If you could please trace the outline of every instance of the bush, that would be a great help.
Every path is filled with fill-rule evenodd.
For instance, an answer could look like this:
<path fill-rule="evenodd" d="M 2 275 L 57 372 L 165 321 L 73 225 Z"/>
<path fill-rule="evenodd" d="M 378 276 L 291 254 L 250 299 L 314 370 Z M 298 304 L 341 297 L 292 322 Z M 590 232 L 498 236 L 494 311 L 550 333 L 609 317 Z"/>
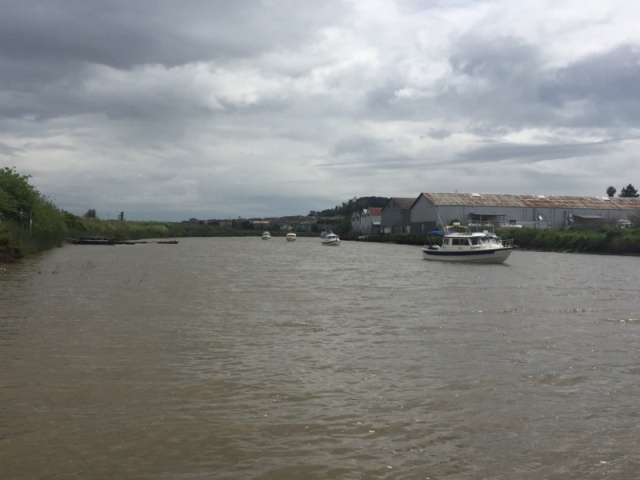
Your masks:
<path fill-rule="evenodd" d="M 516 245 L 521 248 L 526 249 L 550 251 L 568 251 L 590 253 L 635 254 L 640 253 L 640 229 L 622 229 L 614 227 L 603 227 L 596 229 L 569 229 L 565 230 L 551 229 L 533 229 L 529 228 L 517 229 L 502 229 L 497 232 L 502 238 L 513 238 Z"/>

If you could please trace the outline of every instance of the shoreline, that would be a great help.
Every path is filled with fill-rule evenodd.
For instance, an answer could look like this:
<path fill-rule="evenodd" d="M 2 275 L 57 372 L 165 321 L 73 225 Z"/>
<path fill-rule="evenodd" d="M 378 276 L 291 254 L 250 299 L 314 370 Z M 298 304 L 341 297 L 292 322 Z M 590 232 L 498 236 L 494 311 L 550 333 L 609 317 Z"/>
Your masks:
<path fill-rule="evenodd" d="M 20 226 L 7 222 L 0 225 L 0 263 L 14 263 L 27 256 L 59 247 L 71 240 L 85 237 L 108 238 L 118 243 L 127 243 L 148 239 L 176 240 L 181 238 L 220 237 L 260 237 L 260 230 L 230 228 L 217 225 L 204 225 L 180 224 L 161 222 L 117 222 L 73 217 L 66 220 L 65 224 L 54 230 L 36 231 L 28 235 L 21 234 Z M 505 239 L 511 239 L 518 249 L 542 252 L 569 253 L 628 256 L 636 257 L 640 256 L 640 228 L 628 228 L 624 229 L 611 227 L 592 229 L 496 229 L 496 234 Z M 346 241 L 386 243 L 421 246 L 431 243 L 429 235 L 423 234 L 395 233 L 364 235 L 358 235 L 353 232 L 342 232 L 340 239 Z M 275 229 L 271 236 L 284 236 L 287 231 Z M 313 232 L 297 232 L 300 237 L 320 235 Z"/>
<path fill-rule="evenodd" d="M 0 250 L 0 264 L 10 264 L 18 262 L 23 256 L 19 249 L 8 249 L 4 248 Z M 13 252 L 10 250 L 14 250 Z"/>

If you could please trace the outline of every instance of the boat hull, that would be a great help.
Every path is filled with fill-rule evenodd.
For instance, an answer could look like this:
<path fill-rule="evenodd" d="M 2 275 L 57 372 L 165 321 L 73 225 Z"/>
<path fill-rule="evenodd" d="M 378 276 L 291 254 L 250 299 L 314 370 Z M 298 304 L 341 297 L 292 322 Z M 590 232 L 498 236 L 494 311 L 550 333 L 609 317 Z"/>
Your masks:
<path fill-rule="evenodd" d="M 322 245 L 329 246 L 336 246 L 340 245 L 340 240 L 339 236 L 331 232 L 327 234 L 323 234 L 321 238 L 322 244 Z"/>
<path fill-rule="evenodd" d="M 442 249 L 431 249 L 427 248 L 423 249 L 423 259 L 428 260 L 454 262 L 495 264 L 502 263 L 508 258 L 514 247 L 503 247 L 505 248 L 476 250 L 468 251 L 453 251 Z"/>
<path fill-rule="evenodd" d="M 339 246 L 340 244 L 340 240 L 334 240 L 324 241 L 323 239 L 322 244 L 322 245 L 327 246 Z"/>

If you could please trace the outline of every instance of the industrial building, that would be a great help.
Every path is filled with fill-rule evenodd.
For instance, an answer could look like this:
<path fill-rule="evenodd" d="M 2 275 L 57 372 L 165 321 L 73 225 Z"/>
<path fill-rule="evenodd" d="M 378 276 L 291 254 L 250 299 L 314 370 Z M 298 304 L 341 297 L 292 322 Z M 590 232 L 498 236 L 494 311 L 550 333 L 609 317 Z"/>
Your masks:
<path fill-rule="evenodd" d="M 387 202 L 382 210 L 381 217 L 382 233 L 409 233 L 411 222 L 411 207 L 416 199 L 413 197 L 392 197 Z"/>
<path fill-rule="evenodd" d="M 410 208 L 410 230 L 412 234 L 423 234 L 442 225 L 457 221 L 468 224 L 521 227 L 552 228 L 567 228 L 575 226 L 596 225 L 631 225 L 640 221 L 640 198 L 522 195 L 464 193 L 421 193 L 414 201 Z"/>

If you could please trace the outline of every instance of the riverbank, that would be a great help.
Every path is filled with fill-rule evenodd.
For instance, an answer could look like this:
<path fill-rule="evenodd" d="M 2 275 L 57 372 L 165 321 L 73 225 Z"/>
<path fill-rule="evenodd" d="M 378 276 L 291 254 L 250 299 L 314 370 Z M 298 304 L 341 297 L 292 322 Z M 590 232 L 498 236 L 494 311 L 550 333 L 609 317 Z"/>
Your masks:
<path fill-rule="evenodd" d="M 145 239 L 169 239 L 195 237 L 234 237 L 261 236 L 262 230 L 256 229 L 238 229 L 226 227 L 215 224 L 206 224 L 185 222 L 177 223 L 167 222 L 103 220 L 93 218 L 77 217 L 66 213 L 65 223 L 58 228 L 45 232 L 36 232 L 18 224 L 7 222 L 0 224 L 0 263 L 12 263 L 25 256 L 61 246 L 65 243 L 81 237 L 91 237 L 110 238 L 117 242 L 128 242 Z M 285 238 L 287 231 L 272 231 L 272 236 Z M 297 236 L 318 236 L 318 233 L 300 232 Z"/>
<path fill-rule="evenodd" d="M 60 246 L 69 239 L 87 236 L 94 236 L 114 238 L 117 242 L 125 242 L 151 238 L 168 239 L 194 237 L 234 237 L 259 236 L 262 231 L 234 229 L 213 224 L 205 224 L 158 222 L 114 221 L 77 217 L 67 214 L 64 230 L 57 229 L 46 233 L 35 233 L 15 224 L 9 233 L 5 221 L 4 228 L 4 235 L 0 235 L 0 263 L 12 263 L 24 256 Z M 518 248 L 537 251 L 623 255 L 640 255 L 640 229 L 601 228 L 584 230 L 530 229 L 500 229 L 495 232 L 504 239 L 512 239 Z M 430 240 L 427 235 L 386 234 L 361 237 L 344 236 L 342 240 L 347 240 L 414 245 L 426 245 Z M 302 233 L 298 236 L 317 236 L 317 233 Z M 272 236 L 285 235 L 284 232 L 272 232 Z"/>
<path fill-rule="evenodd" d="M 0 264 L 7 263 L 12 263 L 16 261 L 20 256 L 20 255 L 15 252 L 11 252 L 6 250 L 1 247 L 0 248 Z"/>
<path fill-rule="evenodd" d="M 587 229 L 534 229 L 530 228 L 516 229 L 507 228 L 496 230 L 496 234 L 505 239 L 513 239 L 516 246 L 523 249 L 537 251 L 583 253 L 622 255 L 640 255 L 640 229 L 623 229 L 613 227 L 609 228 Z M 390 234 L 367 236 L 363 238 L 352 238 L 352 240 L 413 245 L 424 245 L 435 239 L 425 235 Z"/>

